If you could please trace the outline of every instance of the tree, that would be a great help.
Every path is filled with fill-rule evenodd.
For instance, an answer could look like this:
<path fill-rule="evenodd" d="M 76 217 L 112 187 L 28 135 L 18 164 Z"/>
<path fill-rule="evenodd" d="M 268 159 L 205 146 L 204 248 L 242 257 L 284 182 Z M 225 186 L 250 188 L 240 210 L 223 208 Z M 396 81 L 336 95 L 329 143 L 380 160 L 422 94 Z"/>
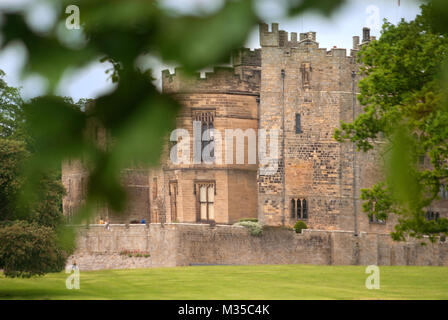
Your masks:
<path fill-rule="evenodd" d="M 23 183 L 20 177 L 20 165 L 26 154 L 25 144 L 22 142 L 0 138 L 0 221 L 9 220 L 13 219 L 16 213 L 15 210 L 15 203 L 18 194 Z"/>
<path fill-rule="evenodd" d="M 59 271 L 63 268 L 66 258 L 73 248 L 71 244 L 61 242 L 61 230 L 63 220 L 61 206 L 65 191 L 60 179 L 60 173 L 56 171 L 42 171 L 37 176 L 36 188 L 32 194 L 24 194 L 24 188 L 27 184 L 27 177 L 22 174 L 23 170 L 33 153 L 35 147 L 26 123 L 25 112 L 19 90 L 9 86 L 0 78 L 0 117 L 1 121 L 0 148 L 0 244 L 0 268 L 3 268 L 6 276 L 18 276 L 27 277 L 33 275 L 39 275 L 52 271 Z M 4 74 L 0 69 L 0 76 Z"/>
<path fill-rule="evenodd" d="M 448 107 L 446 84 L 444 79 L 448 55 L 448 33 L 435 26 L 435 7 L 431 3 L 421 6 L 421 13 L 412 21 L 408 22 L 403 20 L 395 26 L 385 20 L 380 39 L 362 48 L 359 53 L 359 59 L 362 64 L 360 71 L 363 77 L 359 84 L 360 93 L 358 99 L 364 110 L 352 123 L 341 123 L 341 129 L 336 129 L 335 138 L 340 141 L 349 140 L 355 143 L 359 150 L 366 151 L 376 147 L 375 140 L 383 140 L 387 142 L 387 147 L 383 154 L 386 160 L 386 179 L 369 189 L 362 190 L 361 197 L 365 201 L 363 208 L 370 216 L 374 214 L 379 219 L 386 219 L 390 213 L 396 214 L 399 219 L 392 236 L 397 240 L 404 240 L 406 235 L 420 238 L 425 235 L 434 241 L 436 236 L 448 233 L 448 220 L 444 218 L 429 221 L 425 219 L 425 208 L 438 198 L 440 187 L 448 180 Z M 422 163 L 426 157 L 429 164 Z"/>
<path fill-rule="evenodd" d="M 72 250 L 70 245 L 60 243 L 58 231 L 62 226 L 61 201 L 65 191 L 58 177 L 53 174 L 46 174 L 42 175 L 35 193 L 36 197 L 29 201 L 19 201 L 24 183 L 26 178 L 20 174 L 24 161 L 29 154 L 26 149 L 24 142 L 11 139 L 0 138 L 0 265 L 6 276 L 17 276 L 28 277 L 32 275 L 41 275 L 47 272 L 60 271 L 64 266 L 65 260 Z"/>
<path fill-rule="evenodd" d="M 4 79 L 5 74 L 4 71 L 0 70 L 0 103 L 1 107 L 0 112 L 0 137 L 16 137 L 21 138 L 23 134 L 24 116 L 23 111 L 20 107 L 23 105 L 23 101 L 20 95 L 19 88 L 9 87 Z"/>

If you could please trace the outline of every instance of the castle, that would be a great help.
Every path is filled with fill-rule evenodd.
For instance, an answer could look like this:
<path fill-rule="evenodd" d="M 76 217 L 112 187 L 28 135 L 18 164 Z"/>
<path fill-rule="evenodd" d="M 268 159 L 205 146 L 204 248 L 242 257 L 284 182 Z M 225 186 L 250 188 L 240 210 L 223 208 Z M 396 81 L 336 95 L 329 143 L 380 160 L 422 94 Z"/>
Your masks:
<path fill-rule="evenodd" d="M 339 143 L 333 139 L 334 130 L 343 122 L 350 122 L 363 110 L 357 101 L 359 75 L 356 55 L 360 48 L 374 39 L 368 28 L 364 28 L 362 38 L 353 36 L 353 46 L 348 55 L 346 49 L 336 48 L 329 49 L 320 48 L 314 32 L 288 34 L 273 23 L 270 30 L 266 23 L 259 26 L 261 49 L 242 49 L 232 53 L 232 67 L 218 67 L 203 76 L 187 77 L 177 68 L 173 75 L 166 69 L 162 74 L 162 88 L 164 93 L 170 94 L 182 104 L 183 108 L 177 118 L 177 127 L 185 129 L 193 136 L 194 123 L 199 123 L 201 132 L 217 130 L 223 132 L 228 129 L 239 130 L 246 135 L 242 142 L 237 139 L 226 144 L 223 153 L 228 152 L 237 160 L 237 144 L 246 142 L 243 160 L 220 163 L 173 163 L 166 152 L 158 168 L 127 168 L 122 174 L 129 198 L 125 213 L 120 215 L 102 207 L 97 216 L 107 217 L 111 223 L 130 223 L 144 220 L 149 223 L 191 223 L 232 224 L 243 218 L 257 218 L 263 225 L 278 226 L 293 226 L 297 220 L 304 220 L 310 229 L 329 230 L 347 230 L 357 234 L 361 232 L 387 233 L 392 230 L 395 223 L 394 216 L 387 221 L 381 221 L 362 212 L 359 189 L 371 187 L 381 176 L 378 164 L 379 152 L 357 153 L 352 143 Z M 263 174 L 264 163 L 249 161 L 251 133 L 262 131 L 278 130 L 278 167 L 275 174 Z M 63 201 L 64 214 L 69 217 L 81 204 L 85 195 L 87 173 L 79 160 L 63 163 L 62 180 L 68 192 Z M 443 200 L 434 204 L 432 211 L 446 216 L 446 205 Z M 106 132 L 98 128 L 94 136 L 100 141 L 106 141 Z M 205 148 L 213 138 L 199 147 Z"/>

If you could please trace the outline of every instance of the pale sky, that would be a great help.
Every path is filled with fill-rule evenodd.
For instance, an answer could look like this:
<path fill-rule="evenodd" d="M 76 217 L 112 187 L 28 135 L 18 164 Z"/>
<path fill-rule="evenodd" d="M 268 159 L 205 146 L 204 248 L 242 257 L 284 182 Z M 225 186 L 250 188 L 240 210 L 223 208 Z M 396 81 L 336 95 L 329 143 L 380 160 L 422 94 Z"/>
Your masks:
<path fill-rule="evenodd" d="M 317 32 L 317 41 L 323 49 L 335 47 L 351 49 L 352 45 L 352 35 L 362 36 L 362 28 L 366 26 L 371 28 L 371 35 L 379 37 L 383 18 L 395 24 L 402 18 L 412 21 L 419 12 L 419 0 L 349 0 L 330 17 L 325 17 L 312 12 L 289 19 L 283 18 L 281 2 L 287 0 L 258 0 L 257 5 L 257 11 L 267 23 L 278 22 L 279 28 L 288 32 L 302 32 L 313 31 Z M 58 90 L 60 95 L 70 96 L 76 101 L 81 98 L 95 98 L 114 88 L 104 71 L 109 67 L 99 62 L 91 64 L 80 70 L 72 70 L 64 75 Z M 22 87 L 24 98 L 31 98 L 45 93 L 46 83 L 38 76 L 31 76 L 26 79 L 21 79 L 20 75 L 27 55 L 26 51 L 21 43 L 17 43 L 0 52 L 0 67 L 6 74 L 6 80 L 11 86 Z M 43 30 L 52 24 L 54 16 L 47 6 L 39 4 L 38 0 L 0 0 L 0 13 L 5 10 L 12 10 L 23 5 L 31 4 L 27 20 L 32 27 Z M 223 0 L 163 0 L 164 5 L 184 13 L 195 13 L 199 11 L 212 12 L 222 6 Z M 160 86 L 161 70 L 168 68 L 163 62 L 154 57 L 141 58 L 140 65 L 144 67 L 153 67 L 153 76 L 157 79 L 156 84 Z M 258 27 L 251 32 L 245 47 L 259 48 Z M 82 7 L 80 12 L 82 22 Z"/>

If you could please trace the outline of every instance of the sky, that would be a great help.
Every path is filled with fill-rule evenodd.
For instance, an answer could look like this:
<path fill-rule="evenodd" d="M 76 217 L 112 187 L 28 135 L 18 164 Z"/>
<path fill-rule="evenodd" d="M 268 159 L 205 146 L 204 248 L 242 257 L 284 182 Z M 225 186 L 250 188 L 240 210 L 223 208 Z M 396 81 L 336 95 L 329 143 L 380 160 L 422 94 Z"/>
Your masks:
<path fill-rule="evenodd" d="M 312 12 L 289 19 L 284 18 L 282 2 L 288 0 L 258 0 L 256 10 L 266 23 L 278 22 L 281 30 L 300 33 L 310 31 L 317 31 L 317 40 L 322 48 L 330 48 L 335 47 L 352 49 L 352 39 L 354 35 L 362 36 L 362 27 L 371 27 L 371 35 L 379 37 L 383 18 L 395 24 L 403 18 L 408 21 L 413 20 L 419 12 L 420 1 L 416 0 L 349 0 L 329 17 Z M 97 62 L 77 70 L 71 70 L 66 73 L 60 83 L 57 93 L 63 96 L 70 96 L 76 101 L 82 98 L 95 98 L 113 90 L 113 85 L 104 71 L 111 66 Z M 26 60 L 27 52 L 23 45 L 15 42 L 0 52 L 0 67 L 6 74 L 6 80 L 9 85 L 22 88 L 23 98 L 28 99 L 45 93 L 46 85 L 45 81 L 36 74 L 23 79 L 20 74 Z M 53 24 L 54 15 L 50 8 L 36 0 L 0 0 L 0 13 L 5 10 L 13 10 L 22 6 L 28 6 L 27 22 L 34 28 L 44 30 Z M 213 12 L 219 9 L 223 4 L 223 0 L 162 0 L 163 6 L 187 14 L 194 14 L 200 12 Z M 161 70 L 169 68 L 172 72 L 174 67 L 165 65 L 162 61 L 154 57 L 142 57 L 139 65 L 143 68 L 152 67 L 156 85 L 160 87 Z M 255 27 L 247 39 L 246 46 L 253 49 L 259 47 L 258 27 Z M 80 16 L 82 22 L 82 7 Z"/>

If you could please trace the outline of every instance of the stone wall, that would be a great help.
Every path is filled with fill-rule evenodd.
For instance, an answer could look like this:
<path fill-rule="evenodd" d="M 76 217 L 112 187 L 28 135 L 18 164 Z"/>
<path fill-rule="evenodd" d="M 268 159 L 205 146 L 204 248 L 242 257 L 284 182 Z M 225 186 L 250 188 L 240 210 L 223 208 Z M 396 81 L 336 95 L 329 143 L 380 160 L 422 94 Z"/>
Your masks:
<path fill-rule="evenodd" d="M 304 264 L 337 265 L 423 265 L 448 266 L 448 242 L 423 245 L 416 241 L 402 242 L 393 242 L 388 234 L 368 233 L 363 232 L 358 236 L 354 236 L 352 231 L 305 230 L 300 235 L 289 229 L 277 227 L 266 227 L 261 237 L 251 236 L 245 228 L 221 225 L 212 228 L 208 225 L 194 224 L 150 224 L 148 225 L 111 225 L 109 231 L 102 225 L 93 225 L 79 228 L 78 248 L 74 255 L 67 260 L 71 264 L 74 260 L 82 270 L 163 267 L 198 265 Z M 141 252 L 149 252 L 150 257 L 129 257 L 119 253 L 124 250 L 137 250 Z"/>

